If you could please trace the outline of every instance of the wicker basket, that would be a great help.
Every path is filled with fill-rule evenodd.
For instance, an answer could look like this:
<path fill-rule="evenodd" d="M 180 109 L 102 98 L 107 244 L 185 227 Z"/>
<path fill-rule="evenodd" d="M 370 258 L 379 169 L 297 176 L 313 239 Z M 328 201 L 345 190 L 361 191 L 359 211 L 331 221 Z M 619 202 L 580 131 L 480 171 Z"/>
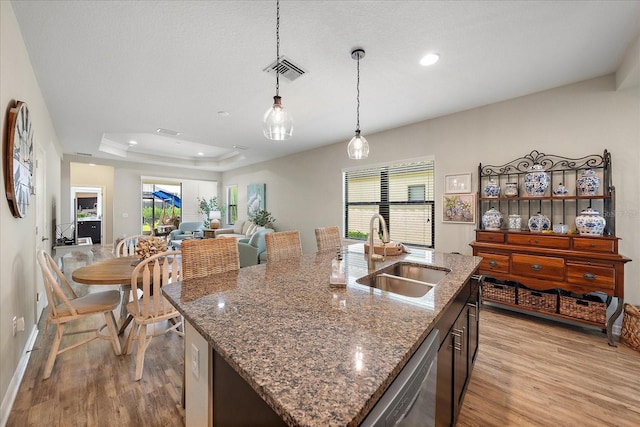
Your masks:
<path fill-rule="evenodd" d="M 624 305 L 624 313 L 620 341 L 634 350 L 640 351 L 640 307 L 639 307 L 626 303 Z"/>
<path fill-rule="evenodd" d="M 518 288 L 518 305 L 536 311 L 552 313 L 557 313 L 558 303 L 558 298 L 557 293 L 544 292 L 523 288 Z"/>
<path fill-rule="evenodd" d="M 601 302 L 561 295 L 560 300 L 559 313 L 568 316 L 586 320 L 604 325 L 606 321 L 606 304 Z"/>
<path fill-rule="evenodd" d="M 482 285 L 482 298 L 489 301 L 502 302 L 512 304 L 516 304 L 516 290 L 515 286 L 510 285 L 501 283 L 496 283 L 485 280 Z"/>

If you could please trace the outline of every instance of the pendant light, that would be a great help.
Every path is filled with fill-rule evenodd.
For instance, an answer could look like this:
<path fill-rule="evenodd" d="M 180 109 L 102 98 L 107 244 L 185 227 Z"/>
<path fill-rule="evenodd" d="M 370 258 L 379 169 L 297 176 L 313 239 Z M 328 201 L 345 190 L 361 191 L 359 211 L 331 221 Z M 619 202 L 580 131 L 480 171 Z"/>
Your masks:
<path fill-rule="evenodd" d="M 367 141 L 361 134 L 359 120 L 360 98 L 360 91 L 359 87 L 360 81 L 360 71 L 359 62 L 365 55 L 365 51 L 362 49 L 356 49 L 351 52 L 352 58 L 357 61 L 357 124 L 354 137 L 350 141 L 348 145 L 348 154 L 350 159 L 367 159 L 369 151 L 369 146 Z"/>
<path fill-rule="evenodd" d="M 279 0 L 277 2 L 276 27 L 276 80 L 276 94 L 273 98 L 274 102 L 273 106 L 268 109 L 264 116 L 263 123 L 263 133 L 267 139 L 280 141 L 288 139 L 292 136 L 293 128 L 293 120 L 290 114 L 286 111 L 282 105 L 279 93 L 280 56 L 279 51 L 280 39 L 279 35 L 280 15 Z"/>

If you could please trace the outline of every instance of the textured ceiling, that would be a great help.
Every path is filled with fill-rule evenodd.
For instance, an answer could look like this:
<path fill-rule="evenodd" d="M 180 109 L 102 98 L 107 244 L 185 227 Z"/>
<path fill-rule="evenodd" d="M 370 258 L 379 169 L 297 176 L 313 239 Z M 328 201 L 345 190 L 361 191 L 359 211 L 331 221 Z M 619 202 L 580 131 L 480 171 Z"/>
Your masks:
<path fill-rule="evenodd" d="M 262 117 L 275 96 L 275 76 L 262 70 L 275 60 L 275 1 L 20 1 L 12 2 L 37 77 L 65 154 L 86 153 L 96 158 L 175 165 L 222 171 L 341 141 L 348 142 L 355 130 L 356 64 L 349 54 L 356 47 L 364 48 L 367 56 L 361 60 L 361 100 L 360 119 L 363 135 L 611 73 L 617 70 L 629 45 L 638 37 L 640 25 L 639 1 L 281 1 L 281 53 L 307 72 L 294 82 L 280 81 L 280 94 L 295 123 L 293 138 L 282 142 L 267 141 L 262 135 Z M 426 68 L 417 64 L 423 54 L 434 51 L 442 56 L 436 65 Z M 156 128 L 179 131 L 181 136 L 157 135 Z M 140 144 L 129 148 L 128 140 L 135 139 Z M 234 145 L 246 146 L 247 150 L 234 150 Z"/>

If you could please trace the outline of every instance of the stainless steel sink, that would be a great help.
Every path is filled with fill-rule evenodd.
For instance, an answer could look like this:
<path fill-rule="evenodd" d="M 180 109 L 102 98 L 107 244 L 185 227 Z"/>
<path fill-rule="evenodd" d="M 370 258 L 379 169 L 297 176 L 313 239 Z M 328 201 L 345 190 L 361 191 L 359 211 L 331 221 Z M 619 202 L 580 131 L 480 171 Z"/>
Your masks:
<path fill-rule="evenodd" d="M 411 279 L 432 284 L 436 284 L 448 274 L 448 271 L 431 268 L 407 263 L 397 263 L 384 269 L 383 272 L 393 275 L 409 279 Z"/>
<path fill-rule="evenodd" d="M 419 298 L 425 295 L 444 278 L 449 271 L 436 269 L 409 263 L 400 262 L 390 266 L 370 276 L 366 276 L 356 281 L 358 283 L 401 295 L 409 297 Z"/>

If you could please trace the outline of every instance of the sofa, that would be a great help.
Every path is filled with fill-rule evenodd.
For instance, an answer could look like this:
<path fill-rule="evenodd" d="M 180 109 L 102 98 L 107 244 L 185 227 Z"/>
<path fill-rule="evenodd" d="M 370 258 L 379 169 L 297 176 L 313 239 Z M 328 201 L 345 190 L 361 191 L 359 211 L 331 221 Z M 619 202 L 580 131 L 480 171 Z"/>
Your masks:
<path fill-rule="evenodd" d="M 201 232 L 204 228 L 204 224 L 203 221 L 195 222 L 181 222 L 177 229 L 170 231 L 168 239 L 169 241 L 174 240 L 182 240 L 192 238 L 194 232 L 199 231 Z"/>
<path fill-rule="evenodd" d="M 275 230 L 269 228 L 265 228 L 255 232 L 249 239 L 242 239 L 238 240 L 238 249 L 240 261 L 240 268 L 267 262 L 266 261 L 266 253 L 265 234 L 271 233 Z"/>
<path fill-rule="evenodd" d="M 257 230 L 263 228 L 257 226 L 249 220 L 237 220 L 233 227 L 234 228 L 221 228 L 214 230 L 214 235 L 216 238 L 221 237 L 232 237 L 238 239 L 250 239 Z"/>

